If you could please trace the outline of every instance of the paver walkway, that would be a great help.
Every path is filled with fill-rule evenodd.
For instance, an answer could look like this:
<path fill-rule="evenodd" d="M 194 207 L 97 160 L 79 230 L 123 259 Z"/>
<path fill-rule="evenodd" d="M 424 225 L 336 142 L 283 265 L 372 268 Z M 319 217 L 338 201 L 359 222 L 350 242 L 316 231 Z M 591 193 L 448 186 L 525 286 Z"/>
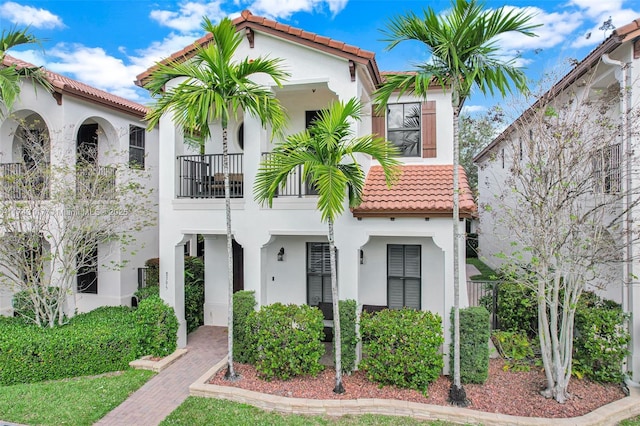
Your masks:
<path fill-rule="evenodd" d="M 225 327 L 202 326 L 188 336 L 187 346 L 188 352 L 163 371 L 150 380 L 121 404 L 99 421 L 95 425 L 108 426 L 148 426 L 157 425 L 186 399 L 189 394 L 189 387 L 194 381 L 225 356 L 227 352 L 227 335 Z"/>

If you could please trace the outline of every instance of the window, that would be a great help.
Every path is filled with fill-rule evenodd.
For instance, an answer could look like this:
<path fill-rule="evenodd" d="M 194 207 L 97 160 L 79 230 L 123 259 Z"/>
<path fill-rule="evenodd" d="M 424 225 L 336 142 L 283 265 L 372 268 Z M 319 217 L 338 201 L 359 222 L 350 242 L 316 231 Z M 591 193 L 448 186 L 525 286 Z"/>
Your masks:
<path fill-rule="evenodd" d="M 592 161 L 594 185 L 594 191 L 601 193 L 618 193 L 621 189 L 621 171 L 620 167 L 621 157 L 621 144 L 616 144 L 597 150 L 594 155 Z"/>
<path fill-rule="evenodd" d="M 79 253 L 77 257 L 78 270 L 77 273 L 77 291 L 80 293 L 98 294 L 98 248 L 96 243 L 80 243 L 84 246 L 88 249 L 86 253 Z M 88 245 L 94 247 L 86 247 Z"/>
<path fill-rule="evenodd" d="M 84 124 L 80 126 L 77 137 L 77 156 L 78 161 L 84 164 L 97 164 L 98 160 L 98 124 Z"/>
<path fill-rule="evenodd" d="M 421 307 L 421 245 L 387 245 L 387 278 L 388 284 L 387 293 L 387 304 L 390 309 L 399 309 L 403 307 L 407 307 L 419 310 Z"/>
<path fill-rule="evenodd" d="M 501 163 L 503 170 L 505 167 L 505 152 L 504 148 L 502 149 L 501 150 Z"/>
<path fill-rule="evenodd" d="M 398 147 L 402 156 L 409 157 L 419 157 L 421 154 L 420 141 L 421 143 L 421 105 L 418 103 L 409 103 L 405 104 L 388 104 L 387 127 L 387 136 L 388 140 Z"/>
<path fill-rule="evenodd" d="M 330 256 L 329 243 L 307 243 L 307 303 L 312 306 L 317 306 L 320 302 L 332 303 L 331 279 Z"/>
<path fill-rule="evenodd" d="M 130 132 L 129 155 L 129 166 L 132 168 L 138 168 L 145 169 L 145 129 L 137 126 L 130 125 Z"/>

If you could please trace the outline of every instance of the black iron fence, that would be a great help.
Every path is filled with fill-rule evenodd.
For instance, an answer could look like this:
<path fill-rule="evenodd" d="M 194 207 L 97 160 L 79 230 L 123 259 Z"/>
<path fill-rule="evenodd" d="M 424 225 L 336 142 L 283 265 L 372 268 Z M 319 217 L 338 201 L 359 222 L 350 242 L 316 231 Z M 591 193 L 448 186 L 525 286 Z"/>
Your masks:
<path fill-rule="evenodd" d="M 5 200 L 25 200 L 29 199 L 42 200 L 49 199 L 50 175 L 50 166 L 48 162 L 36 165 L 25 163 L 8 163 L 0 164 L 0 197 Z"/>
<path fill-rule="evenodd" d="M 499 281 L 473 281 L 469 280 L 467 283 L 467 290 L 469 306 L 484 306 L 490 313 L 492 331 L 499 328 L 497 313 L 498 301 Z"/>
<path fill-rule="evenodd" d="M 90 164 L 79 166 L 76 171 L 76 195 L 81 198 L 102 199 L 108 199 L 114 197 L 116 185 L 116 167 L 104 166 Z"/>
<path fill-rule="evenodd" d="M 185 155 L 177 157 L 178 165 L 179 183 L 177 193 L 177 197 L 182 198 L 224 198 L 223 154 L 207 154 L 205 155 Z M 242 198 L 244 186 L 243 161 L 243 154 L 229 154 L 229 176 L 230 194 L 231 198 Z"/>

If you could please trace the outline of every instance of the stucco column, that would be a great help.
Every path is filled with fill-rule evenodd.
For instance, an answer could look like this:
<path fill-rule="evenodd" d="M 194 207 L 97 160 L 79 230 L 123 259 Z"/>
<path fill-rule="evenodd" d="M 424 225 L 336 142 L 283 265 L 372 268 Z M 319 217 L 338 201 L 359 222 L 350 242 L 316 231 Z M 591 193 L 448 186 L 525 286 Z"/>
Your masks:
<path fill-rule="evenodd" d="M 178 243 L 165 241 L 166 237 L 160 239 L 160 272 L 159 283 L 160 297 L 168 304 L 173 307 L 179 323 L 178 338 L 178 347 L 185 347 L 187 342 L 186 322 L 185 318 L 184 299 L 184 244 L 190 236 L 186 235 Z"/>
<path fill-rule="evenodd" d="M 223 326 L 227 327 L 228 304 L 227 302 L 228 292 L 227 252 L 225 235 L 204 235 L 205 251 L 205 292 L 204 321 L 205 325 Z"/>

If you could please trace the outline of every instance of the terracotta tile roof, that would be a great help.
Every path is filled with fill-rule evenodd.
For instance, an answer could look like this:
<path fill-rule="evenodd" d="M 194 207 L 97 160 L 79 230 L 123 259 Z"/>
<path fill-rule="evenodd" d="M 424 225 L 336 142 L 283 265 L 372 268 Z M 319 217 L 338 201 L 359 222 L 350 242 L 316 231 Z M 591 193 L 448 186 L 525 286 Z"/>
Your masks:
<path fill-rule="evenodd" d="M 254 15 L 248 10 L 244 10 L 233 22 L 239 30 L 248 28 L 279 37 L 354 61 L 367 67 L 376 86 L 381 83 L 380 73 L 377 66 L 374 53 L 339 41 L 265 18 Z M 194 54 L 196 46 L 208 43 L 211 39 L 211 35 L 207 34 L 191 44 L 160 62 L 164 64 L 177 60 L 186 60 Z M 154 66 L 137 76 L 136 84 L 143 87 L 150 75 L 156 67 Z"/>
<path fill-rule="evenodd" d="M 358 217 L 370 217 L 374 216 L 387 217 L 448 217 L 452 216 L 453 200 L 453 165 L 403 165 L 402 174 L 397 183 L 389 189 L 386 184 L 383 171 L 381 166 L 372 166 L 367 176 L 363 193 L 363 200 L 359 207 L 353 209 L 353 216 Z M 460 217 L 470 217 L 477 211 L 464 170 L 460 166 Z"/>
<path fill-rule="evenodd" d="M 45 69 L 45 73 L 46 77 L 53 87 L 55 92 L 59 95 L 68 95 L 82 98 L 90 102 L 96 103 L 140 117 L 144 117 L 148 111 L 147 107 L 137 103 L 93 87 L 78 81 Z M 23 68 L 34 68 L 37 66 L 6 54 L 2 65 L 7 66 L 15 65 L 18 69 Z M 61 103 L 61 97 L 57 102 Z"/>

